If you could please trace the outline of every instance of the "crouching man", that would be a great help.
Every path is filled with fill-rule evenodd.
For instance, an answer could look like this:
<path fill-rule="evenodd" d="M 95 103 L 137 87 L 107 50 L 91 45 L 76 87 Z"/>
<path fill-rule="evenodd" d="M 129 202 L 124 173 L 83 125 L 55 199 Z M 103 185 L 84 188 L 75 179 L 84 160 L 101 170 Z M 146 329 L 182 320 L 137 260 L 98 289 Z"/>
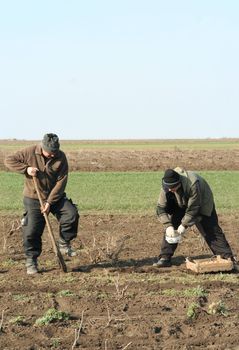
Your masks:
<path fill-rule="evenodd" d="M 58 243 L 61 253 L 70 256 L 75 256 L 76 252 L 71 247 L 71 241 L 77 236 L 79 216 L 77 208 L 66 196 L 65 191 L 68 175 L 68 163 L 64 152 L 60 150 L 60 145 L 58 135 L 51 133 L 47 133 L 44 137 L 41 143 L 33 146 L 28 147 L 9 156 L 5 160 L 5 165 L 11 170 L 23 174 L 25 177 L 24 189 L 23 193 L 24 197 L 23 201 L 25 209 L 23 220 L 23 244 L 26 257 L 26 262 L 27 274 L 34 274 L 38 272 L 37 260 L 42 251 L 42 236 L 45 226 L 45 221 L 43 213 L 49 214 L 50 212 L 58 219 L 60 226 L 59 239 Z M 32 177 L 37 177 L 40 191 L 44 204 L 41 208 L 37 195 Z"/>
<path fill-rule="evenodd" d="M 232 251 L 219 224 L 212 192 L 207 182 L 202 177 L 195 173 L 190 171 L 186 171 L 180 168 L 167 169 L 162 180 L 162 185 L 157 206 L 157 214 L 160 221 L 164 226 L 166 232 L 162 242 L 159 260 L 153 265 L 159 267 L 167 267 L 171 266 L 171 259 L 183 234 L 187 228 L 195 224 L 204 238 L 210 249 L 214 255 L 219 255 L 223 258 L 229 258 L 233 260 L 235 268 L 237 268 L 234 259 Z"/>

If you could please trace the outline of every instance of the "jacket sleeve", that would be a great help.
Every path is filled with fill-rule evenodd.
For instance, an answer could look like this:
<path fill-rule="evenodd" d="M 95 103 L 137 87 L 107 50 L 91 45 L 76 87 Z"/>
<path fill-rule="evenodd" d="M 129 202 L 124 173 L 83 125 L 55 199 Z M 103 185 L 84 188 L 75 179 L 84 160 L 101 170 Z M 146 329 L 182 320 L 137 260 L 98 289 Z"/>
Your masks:
<path fill-rule="evenodd" d="M 55 203 L 60 199 L 61 199 L 64 194 L 67 183 L 68 177 L 68 163 L 66 158 L 65 158 L 57 177 L 57 180 L 54 186 L 49 194 L 48 199 L 47 197 L 47 202 L 51 205 Z"/>
<path fill-rule="evenodd" d="M 171 219 L 170 215 L 166 212 L 167 200 L 165 191 L 162 189 L 160 193 L 156 209 L 156 211 L 159 221 L 166 227 L 168 227 L 172 225 Z"/>
<path fill-rule="evenodd" d="M 198 216 L 200 211 L 201 203 L 201 195 L 200 190 L 199 183 L 198 181 L 194 184 L 193 184 L 190 190 L 189 198 L 185 214 L 181 221 L 183 226 L 188 227 L 186 226 L 191 226 L 197 222 L 198 220 Z"/>
<path fill-rule="evenodd" d="M 23 174 L 26 174 L 27 169 L 29 166 L 27 162 L 27 158 L 25 153 L 23 151 L 19 151 L 15 153 L 6 157 L 5 160 L 5 165 L 9 170 Z"/>

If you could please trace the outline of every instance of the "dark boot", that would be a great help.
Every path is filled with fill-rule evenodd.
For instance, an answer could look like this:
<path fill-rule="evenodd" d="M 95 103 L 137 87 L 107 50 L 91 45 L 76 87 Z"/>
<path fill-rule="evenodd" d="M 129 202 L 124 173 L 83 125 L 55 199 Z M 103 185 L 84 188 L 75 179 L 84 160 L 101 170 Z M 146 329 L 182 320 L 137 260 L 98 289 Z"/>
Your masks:
<path fill-rule="evenodd" d="M 63 254 L 70 256 L 68 257 L 73 257 L 77 255 L 76 251 L 72 249 L 71 244 L 70 246 L 70 242 L 67 242 L 61 238 L 60 239 L 58 243 L 58 246 L 61 253 L 61 254 L 65 255 Z"/>
<path fill-rule="evenodd" d="M 30 275 L 38 273 L 37 259 L 32 258 L 28 257 L 26 260 L 27 275 L 28 274 Z"/>
<path fill-rule="evenodd" d="M 172 266 L 171 259 L 169 258 L 165 258 L 161 257 L 157 262 L 153 264 L 153 266 L 158 267 L 170 267 Z"/>

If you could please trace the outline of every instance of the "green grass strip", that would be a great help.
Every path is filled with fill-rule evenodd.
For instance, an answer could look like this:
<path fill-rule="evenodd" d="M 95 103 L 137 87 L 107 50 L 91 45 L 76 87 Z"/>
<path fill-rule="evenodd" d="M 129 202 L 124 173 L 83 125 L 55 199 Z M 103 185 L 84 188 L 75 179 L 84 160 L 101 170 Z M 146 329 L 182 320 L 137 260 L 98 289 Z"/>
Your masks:
<path fill-rule="evenodd" d="M 67 187 L 67 195 L 79 206 L 81 213 L 115 213 L 128 214 L 126 213 L 154 214 L 160 188 L 163 172 L 73 172 L 69 174 L 69 179 Z M 235 211 L 239 209 L 239 189 L 238 185 L 239 171 L 206 171 L 204 172 L 199 172 L 209 183 L 213 191 L 217 209 L 220 211 Z M 23 207 L 22 204 L 22 196 L 24 176 L 15 173 L 7 172 L 0 172 L 0 210 L 10 212 L 21 211 Z"/>

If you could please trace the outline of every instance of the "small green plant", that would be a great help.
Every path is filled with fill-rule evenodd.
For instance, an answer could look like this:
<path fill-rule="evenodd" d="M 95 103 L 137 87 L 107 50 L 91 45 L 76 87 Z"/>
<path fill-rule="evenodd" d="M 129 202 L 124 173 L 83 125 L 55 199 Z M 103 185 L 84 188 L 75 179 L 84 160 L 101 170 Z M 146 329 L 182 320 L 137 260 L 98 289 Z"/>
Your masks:
<path fill-rule="evenodd" d="M 200 305 L 197 303 L 194 302 L 190 304 L 187 311 L 187 317 L 191 319 L 195 319 L 197 316 L 199 311 Z"/>
<path fill-rule="evenodd" d="M 71 316 L 67 313 L 60 311 L 59 311 L 54 308 L 50 308 L 44 315 L 44 316 L 36 320 L 35 325 L 40 326 L 47 325 L 50 323 L 60 320 L 60 321 L 64 320 L 68 320 L 70 317 Z"/>
<path fill-rule="evenodd" d="M 49 298 L 53 298 L 54 297 L 54 293 L 50 292 L 48 292 L 47 294 L 46 292 L 46 297 Z"/>
<path fill-rule="evenodd" d="M 46 260 L 44 264 L 45 264 L 46 267 L 50 267 L 54 266 L 54 261 L 52 260 L 48 260 L 50 259 Z"/>
<path fill-rule="evenodd" d="M 30 297 L 27 296 L 23 294 L 15 294 L 17 295 L 13 295 L 13 297 L 12 297 L 14 301 L 26 302 L 30 300 Z"/>
<path fill-rule="evenodd" d="M 18 264 L 19 263 L 15 261 L 11 258 L 9 258 L 5 260 L 1 263 L 2 267 L 10 267 L 14 266 Z"/>
<path fill-rule="evenodd" d="M 104 300 L 108 298 L 108 296 L 107 292 L 102 291 L 98 291 L 97 293 L 96 291 L 96 296 L 97 300 Z"/>
<path fill-rule="evenodd" d="M 60 338 L 52 338 L 52 340 L 51 347 L 54 348 L 59 348 L 60 344 L 61 346 Z"/>
<path fill-rule="evenodd" d="M 193 297 L 204 297 L 208 295 L 207 291 L 205 291 L 203 287 L 199 286 L 195 288 L 191 288 L 187 289 L 181 291 L 176 289 L 166 289 L 162 291 L 162 293 L 163 295 L 172 296 Z"/>
<path fill-rule="evenodd" d="M 179 291 L 175 289 L 169 288 L 171 289 L 168 289 L 162 290 L 162 295 L 173 297 L 174 296 L 178 296 L 180 295 L 180 291 Z"/>
<path fill-rule="evenodd" d="M 63 283 L 70 283 L 78 281 L 76 280 L 78 279 L 74 276 L 69 274 L 69 276 L 63 277 L 60 279 L 60 282 Z"/>
<path fill-rule="evenodd" d="M 61 297 L 69 297 L 74 296 L 74 293 L 69 290 L 63 290 L 57 293 L 57 295 Z"/>
<path fill-rule="evenodd" d="M 21 325 L 23 325 L 25 322 L 24 317 L 20 315 L 15 317 L 11 319 L 10 320 L 9 322 L 12 324 Z"/>
<path fill-rule="evenodd" d="M 208 307 L 208 313 L 212 315 L 219 314 L 225 316 L 229 315 L 228 314 L 228 310 L 227 310 L 225 305 L 221 300 L 217 302 L 212 302 Z"/>
<path fill-rule="evenodd" d="M 203 287 L 199 286 L 195 287 L 197 288 L 191 288 L 187 289 L 184 291 L 183 292 L 183 296 L 188 297 L 206 297 L 208 293 Z"/>

